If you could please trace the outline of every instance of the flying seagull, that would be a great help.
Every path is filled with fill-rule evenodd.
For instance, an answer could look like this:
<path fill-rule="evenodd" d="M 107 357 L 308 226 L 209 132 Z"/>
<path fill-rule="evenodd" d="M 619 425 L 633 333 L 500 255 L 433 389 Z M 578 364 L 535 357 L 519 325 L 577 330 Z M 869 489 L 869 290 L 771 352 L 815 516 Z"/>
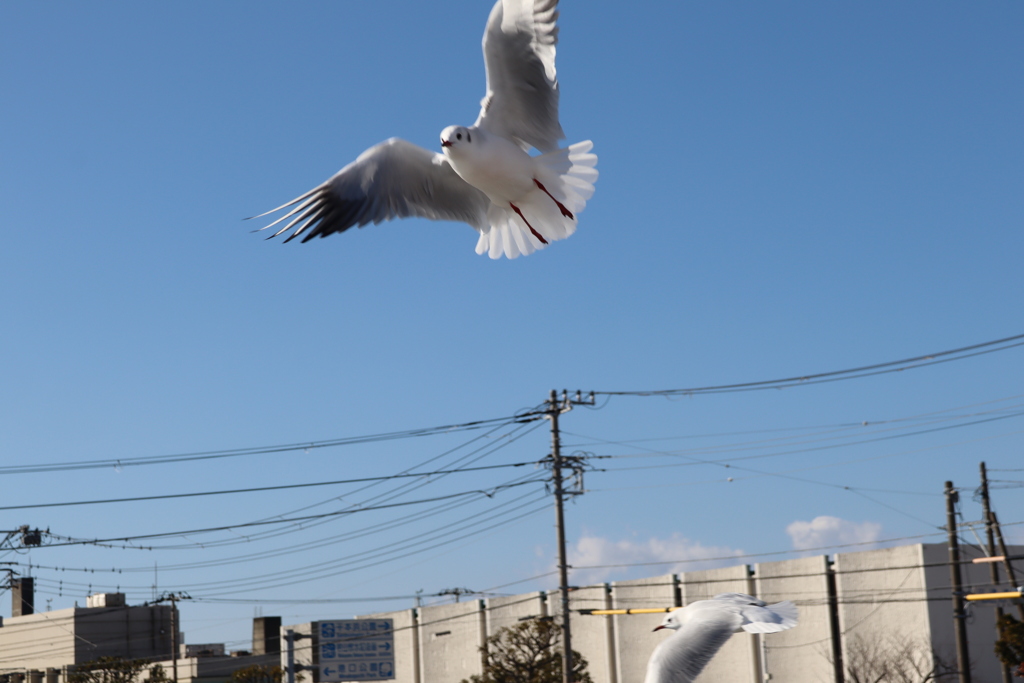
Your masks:
<path fill-rule="evenodd" d="M 395 137 L 367 149 L 355 160 L 318 187 L 256 218 L 287 210 L 261 231 L 284 223 L 271 238 L 293 229 L 286 242 L 301 236 L 303 242 L 371 223 L 410 216 L 466 222 L 480 233 L 475 252 L 495 258 L 527 255 L 576 232 L 577 216 L 593 193 L 598 174 L 590 140 L 559 148 L 557 142 L 565 137 L 558 119 L 559 89 L 555 67 L 557 0 L 498 0 L 491 11 L 482 40 L 486 72 L 486 93 L 476 122 L 471 126 L 449 126 L 440 133 L 441 154 Z"/>
<path fill-rule="evenodd" d="M 736 593 L 725 593 L 708 600 L 697 601 L 669 613 L 655 630 L 671 629 L 675 632 L 657 646 L 648 663 L 645 683 L 692 683 L 717 652 L 735 632 L 746 631 L 752 633 L 774 633 L 796 627 L 798 617 L 797 608 L 792 602 L 786 601 L 770 605 L 749 595 Z"/>

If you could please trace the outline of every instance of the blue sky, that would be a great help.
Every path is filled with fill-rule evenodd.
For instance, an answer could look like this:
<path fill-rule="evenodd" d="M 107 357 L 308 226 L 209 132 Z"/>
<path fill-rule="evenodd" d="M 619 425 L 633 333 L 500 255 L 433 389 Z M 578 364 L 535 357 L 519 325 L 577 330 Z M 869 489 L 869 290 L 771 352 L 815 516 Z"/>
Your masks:
<path fill-rule="evenodd" d="M 394 135 L 436 149 L 441 128 L 474 121 L 484 86 L 480 42 L 488 1 L 173 4 L 8 2 L 0 5 L 0 203 L 3 207 L 0 466 L 135 458 L 324 440 L 506 417 L 541 403 L 552 388 L 610 391 L 691 387 L 771 379 L 890 361 L 1021 334 L 1024 236 L 1024 7 L 1019 3 L 642 3 L 625 16 L 620 2 L 563 0 L 557 61 L 566 142 L 593 139 L 601 176 L 575 236 L 530 257 L 496 262 L 473 254 L 476 236 L 468 226 L 412 220 L 382 224 L 306 244 L 266 242 L 240 219 L 269 209 L 320 183 L 371 145 Z M 562 418 L 566 450 L 621 457 L 593 460 L 586 493 L 568 508 L 568 533 L 577 566 L 664 561 L 658 566 L 580 569 L 575 580 L 615 580 L 684 569 L 683 560 L 930 534 L 944 522 L 942 482 L 976 486 L 978 460 L 1000 469 L 1021 468 L 1024 348 L 888 375 L 774 391 L 668 398 L 599 396 L 600 410 L 577 409 Z M 554 550 L 553 514 L 541 483 L 462 498 L 447 512 L 425 504 L 378 510 L 256 538 L 244 529 L 154 540 L 155 550 L 66 546 L 3 555 L 37 577 L 40 607 L 67 608 L 93 590 L 123 589 L 135 603 L 180 589 L 198 599 L 181 612 L 188 640 L 246 647 L 255 610 L 296 622 L 412 606 L 411 594 L 459 587 L 510 593 L 549 587 Z M 4 506 L 272 486 L 540 460 L 548 452 L 547 426 L 536 424 L 346 446 L 157 465 L 19 474 L 1 471 Z M 240 524 L 309 508 L 308 514 L 486 490 L 544 473 L 529 466 L 419 479 L 415 491 L 350 485 L 172 500 L 1 511 L 3 530 L 25 524 L 76 539 L 113 538 Z M 1024 522 L 1024 506 L 1014 489 L 997 489 L 995 504 L 1005 522 Z M 399 598 L 313 606 L 306 599 Z M 966 519 L 980 515 L 965 493 Z M 992 473 L 1012 483 L 1021 473 Z"/>

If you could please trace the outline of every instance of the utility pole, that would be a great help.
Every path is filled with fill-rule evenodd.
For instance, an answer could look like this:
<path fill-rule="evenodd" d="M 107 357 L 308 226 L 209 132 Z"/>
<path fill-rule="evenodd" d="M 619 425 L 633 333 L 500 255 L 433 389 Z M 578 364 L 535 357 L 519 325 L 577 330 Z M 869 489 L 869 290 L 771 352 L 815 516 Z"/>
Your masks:
<path fill-rule="evenodd" d="M 178 639 L 179 626 L 178 625 L 178 613 L 176 605 L 177 599 L 172 593 L 170 598 L 171 604 L 171 619 L 172 631 L 171 635 L 172 643 L 172 667 L 173 675 L 172 677 L 173 683 L 178 683 L 178 670 L 177 663 L 179 646 Z"/>
<path fill-rule="evenodd" d="M 958 677 L 959 683 L 971 683 L 970 667 L 966 626 L 966 618 L 960 568 L 960 556 L 957 533 L 957 526 L 955 512 L 955 506 L 958 501 L 958 494 L 951 481 L 945 481 L 945 488 L 949 559 L 953 604 L 953 614 L 956 637 L 956 646 Z"/>
<path fill-rule="evenodd" d="M 1011 561 L 1010 556 L 996 514 L 993 510 L 990 514 L 999 550 L 1003 558 L 1004 566 L 1011 585 L 1015 587 L 1019 586 Z M 1024 605 L 1018 602 L 1017 609 L 1021 620 L 1024 621 Z"/>
<path fill-rule="evenodd" d="M 295 664 L 295 642 L 302 639 L 314 637 L 311 635 L 297 633 L 292 629 L 287 629 L 284 636 L 286 643 L 286 678 L 285 683 L 296 683 L 296 672 L 303 670 L 312 670 L 316 668 L 303 665 Z M 317 628 L 314 624 L 314 632 Z"/>
<path fill-rule="evenodd" d="M 286 683 L 295 683 L 295 671 L 294 650 L 295 632 L 291 629 L 285 630 L 286 652 Z"/>
<path fill-rule="evenodd" d="M 980 473 L 981 485 L 979 491 L 983 508 L 983 518 L 985 522 L 986 534 L 986 552 L 990 558 L 996 556 L 994 528 L 991 513 L 987 474 L 985 462 L 983 460 L 980 464 Z M 999 573 L 997 563 L 989 562 L 990 579 L 993 585 L 993 590 L 998 591 L 999 587 Z M 1001 668 L 1003 683 L 1011 683 L 1012 675 L 1008 665 L 1003 664 Z M 995 614 L 997 629 L 1003 614 L 1002 607 L 997 605 L 995 609 Z"/>
<path fill-rule="evenodd" d="M 569 566 L 567 562 L 564 515 L 564 502 L 567 496 L 582 494 L 582 466 L 583 458 L 578 456 L 562 457 L 561 450 L 559 424 L 559 417 L 561 413 L 571 410 L 574 405 L 594 405 L 593 393 L 585 400 L 577 390 L 575 398 L 569 398 L 564 389 L 560 400 L 555 389 L 551 390 L 544 413 L 551 422 L 551 448 L 550 463 L 552 470 L 552 481 L 555 499 L 562 624 L 563 668 L 562 677 L 563 683 L 573 683 L 573 658 L 571 642 L 570 608 L 568 574 Z M 577 478 L 578 487 L 568 492 L 564 485 L 563 470 L 566 466 L 572 468 Z"/>
<path fill-rule="evenodd" d="M 571 636 L 568 573 L 564 521 L 564 500 L 560 438 L 558 420 L 562 407 L 558 402 L 555 390 L 551 390 L 548 405 L 548 414 L 551 422 L 552 464 L 553 482 L 556 507 L 557 540 L 559 556 L 559 569 L 563 640 L 563 683 L 573 683 L 573 655 L 571 645 Z"/>
<path fill-rule="evenodd" d="M 177 661 L 179 653 L 179 646 L 178 639 L 179 627 L 178 612 L 176 604 L 178 600 L 187 599 L 191 599 L 187 593 L 181 592 L 170 592 L 151 602 L 154 604 L 164 602 L 171 602 L 171 643 L 172 679 L 173 683 L 178 683 L 178 670 Z"/>

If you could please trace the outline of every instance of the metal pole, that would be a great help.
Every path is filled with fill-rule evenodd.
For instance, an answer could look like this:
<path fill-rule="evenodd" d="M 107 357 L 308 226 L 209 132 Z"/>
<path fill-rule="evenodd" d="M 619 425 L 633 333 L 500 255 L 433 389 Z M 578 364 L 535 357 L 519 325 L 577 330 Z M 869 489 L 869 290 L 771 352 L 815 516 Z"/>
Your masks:
<path fill-rule="evenodd" d="M 953 486 L 952 482 L 946 481 L 945 488 L 949 559 L 953 605 L 953 614 L 956 637 L 956 646 L 958 677 L 959 683 L 971 683 L 971 679 L 966 624 L 966 619 L 960 569 L 960 556 L 957 533 L 957 526 L 955 514 L 955 504 L 958 499 L 958 495 Z"/>
<path fill-rule="evenodd" d="M 557 537 L 558 547 L 562 621 L 563 657 L 563 683 L 573 683 L 573 659 L 571 643 L 570 611 L 569 600 L 568 570 L 564 524 L 562 464 L 558 419 L 561 410 L 555 390 L 551 390 L 549 400 L 549 415 L 551 422 L 553 480 L 556 505 Z"/>
<path fill-rule="evenodd" d="M 294 641 L 294 630 L 288 628 L 285 633 L 286 647 L 286 669 L 287 683 L 295 683 Z"/>
<path fill-rule="evenodd" d="M 995 556 L 995 539 L 992 521 L 990 517 L 990 502 L 986 466 L 984 460 L 980 464 L 980 474 L 981 484 L 980 491 L 983 509 L 983 518 L 985 522 L 986 531 L 987 553 L 989 557 Z M 989 562 L 990 579 L 993 585 L 993 590 L 999 590 L 999 575 L 997 563 Z M 1001 668 L 1003 683 L 1011 683 L 1012 675 L 1008 665 L 1003 664 Z M 1002 608 L 997 605 L 995 609 L 995 616 L 997 628 L 1003 614 Z"/>

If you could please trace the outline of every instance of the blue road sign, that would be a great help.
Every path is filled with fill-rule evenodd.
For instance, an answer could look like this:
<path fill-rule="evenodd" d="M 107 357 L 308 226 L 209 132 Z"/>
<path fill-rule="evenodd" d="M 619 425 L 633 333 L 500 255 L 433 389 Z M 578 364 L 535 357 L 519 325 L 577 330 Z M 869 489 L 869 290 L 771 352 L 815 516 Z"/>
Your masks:
<path fill-rule="evenodd" d="M 355 619 L 345 620 L 322 621 L 317 624 L 320 683 L 340 683 L 350 681 L 374 681 L 395 679 L 393 619 Z"/>

